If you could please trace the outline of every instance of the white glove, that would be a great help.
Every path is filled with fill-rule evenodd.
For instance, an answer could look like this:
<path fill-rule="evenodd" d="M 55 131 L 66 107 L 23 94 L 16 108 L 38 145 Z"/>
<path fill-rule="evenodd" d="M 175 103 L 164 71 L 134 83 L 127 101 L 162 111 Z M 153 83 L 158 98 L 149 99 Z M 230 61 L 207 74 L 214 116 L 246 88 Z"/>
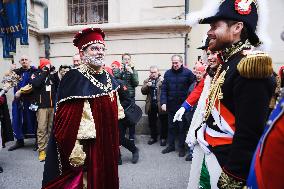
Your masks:
<path fill-rule="evenodd" d="M 166 104 L 163 104 L 161 107 L 162 111 L 166 111 Z"/>
<path fill-rule="evenodd" d="M 183 116 L 185 112 L 185 108 L 183 107 L 181 107 L 175 114 L 173 121 L 173 122 L 178 121 L 182 121 L 182 116 Z"/>
<path fill-rule="evenodd" d="M 19 89 L 15 94 L 15 98 L 20 98 L 21 94 L 21 91 Z"/>

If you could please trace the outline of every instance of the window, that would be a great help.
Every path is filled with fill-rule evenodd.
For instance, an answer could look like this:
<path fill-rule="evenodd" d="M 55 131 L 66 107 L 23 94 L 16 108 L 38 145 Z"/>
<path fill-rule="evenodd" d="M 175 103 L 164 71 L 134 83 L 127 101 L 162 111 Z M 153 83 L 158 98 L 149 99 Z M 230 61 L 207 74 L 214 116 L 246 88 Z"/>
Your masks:
<path fill-rule="evenodd" d="M 108 0 L 68 0 L 68 19 L 69 25 L 90 24 L 96 24 L 107 23 L 108 21 Z"/>

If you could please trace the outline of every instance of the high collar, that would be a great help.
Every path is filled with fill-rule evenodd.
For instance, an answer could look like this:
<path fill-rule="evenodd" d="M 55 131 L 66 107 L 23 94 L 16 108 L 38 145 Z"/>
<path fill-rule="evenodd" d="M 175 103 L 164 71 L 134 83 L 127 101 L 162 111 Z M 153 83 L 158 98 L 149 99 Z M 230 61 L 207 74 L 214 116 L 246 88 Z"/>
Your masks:
<path fill-rule="evenodd" d="M 233 44 L 229 47 L 226 48 L 220 52 L 221 57 L 223 62 L 227 62 L 232 56 L 242 51 L 243 50 L 252 48 L 251 47 L 251 45 L 247 39 L 245 42 L 241 41 L 237 42 Z"/>
<path fill-rule="evenodd" d="M 176 70 L 172 68 L 172 71 L 175 73 L 179 73 L 183 71 L 183 65 L 177 70 Z"/>

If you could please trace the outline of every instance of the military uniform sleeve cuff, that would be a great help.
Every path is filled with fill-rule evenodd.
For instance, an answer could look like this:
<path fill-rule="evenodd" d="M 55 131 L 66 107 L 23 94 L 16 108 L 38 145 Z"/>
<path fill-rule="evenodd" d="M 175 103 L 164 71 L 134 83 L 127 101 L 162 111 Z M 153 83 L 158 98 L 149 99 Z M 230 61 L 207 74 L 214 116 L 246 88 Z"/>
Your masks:
<path fill-rule="evenodd" d="M 184 107 L 186 111 L 190 111 L 192 108 L 192 106 L 185 101 L 184 102 L 182 105 L 182 107 Z"/>

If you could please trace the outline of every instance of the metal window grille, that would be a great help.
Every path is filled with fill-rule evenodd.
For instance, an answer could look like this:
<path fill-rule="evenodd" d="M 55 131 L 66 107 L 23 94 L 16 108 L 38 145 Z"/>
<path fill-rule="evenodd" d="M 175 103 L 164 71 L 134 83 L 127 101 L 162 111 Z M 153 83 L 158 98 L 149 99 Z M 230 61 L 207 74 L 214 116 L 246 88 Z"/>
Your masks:
<path fill-rule="evenodd" d="M 108 21 L 108 0 L 68 0 L 68 21 L 69 25 L 93 24 L 98 24 L 107 23 Z"/>

